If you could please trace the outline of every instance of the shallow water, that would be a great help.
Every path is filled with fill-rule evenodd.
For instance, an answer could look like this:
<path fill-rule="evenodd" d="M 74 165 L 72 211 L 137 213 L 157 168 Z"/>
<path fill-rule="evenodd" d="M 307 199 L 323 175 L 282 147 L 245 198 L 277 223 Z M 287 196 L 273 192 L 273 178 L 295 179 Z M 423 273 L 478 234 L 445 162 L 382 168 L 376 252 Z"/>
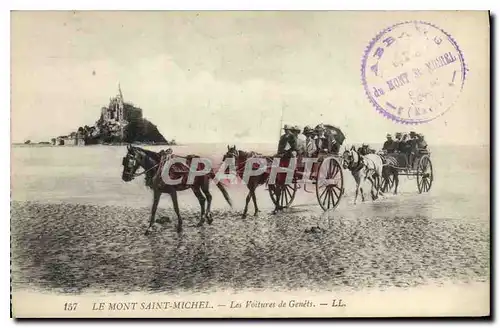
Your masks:
<path fill-rule="evenodd" d="M 144 179 L 140 177 L 127 184 L 121 180 L 121 160 L 126 152 L 125 146 L 55 147 L 31 147 L 20 146 L 12 148 L 12 199 L 21 201 L 34 200 L 49 202 L 62 202 L 140 207 L 151 206 L 151 193 L 144 185 Z M 369 201 L 363 204 L 358 198 L 358 206 L 353 205 L 354 180 L 348 171 L 343 171 L 346 193 L 335 213 L 346 216 L 370 214 L 402 215 L 406 213 L 412 213 L 434 218 L 446 218 L 489 219 L 489 148 L 464 146 L 460 147 L 443 146 L 432 149 L 432 158 L 434 173 L 434 181 L 431 191 L 426 194 L 418 194 L 415 177 L 400 177 L 400 194 L 396 196 L 390 195 L 374 203 Z M 211 158 L 218 166 L 226 149 L 226 145 L 218 144 L 199 144 L 173 147 L 175 153 L 182 155 L 193 153 Z M 311 211 L 320 213 L 313 184 L 306 188 L 310 193 L 303 190 L 298 190 L 294 205 Z M 243 208 L 247 188 L 243 185 L 229 185 L 229 191 L 235 202 L 235 208 Z M 272 208 L 272 203 L 264 186 L 257 189 L 258 202 L 264 210 Z M 237 146 L 244 149 L 260 151 L 265 154 L 272 154 L 275 145 L 259 144 Z M 197 200 L 190 190 L 180 193 L 181 206 L 198 206 Z M 217 189 L 212 185 L 213 207 L 227 208 L 227 205 Z M 170 206 L 168 195 L 163 197 L 165 206 Z M 159 150 L 165 146 L 150 146 L 145 148 Z"/>

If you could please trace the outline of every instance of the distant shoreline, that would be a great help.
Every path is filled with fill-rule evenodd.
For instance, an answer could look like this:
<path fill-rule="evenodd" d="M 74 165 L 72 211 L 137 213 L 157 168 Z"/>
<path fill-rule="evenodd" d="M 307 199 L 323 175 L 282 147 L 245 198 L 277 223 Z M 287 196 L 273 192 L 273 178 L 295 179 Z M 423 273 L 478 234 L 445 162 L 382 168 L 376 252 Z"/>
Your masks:
<path fill-rule="evenodd" d="M 102 144 L 80 145 L 58 145 L 38 143 L 32 143 L 28 144 L 22 143 L 11 143 L 11 146 L 34 147 L 49 147 L 60 148 L 75 147 L 79 148 L 105 146 L 126 146 L 130 144 L 128 143 L 118 143 Z M 173 145 L 158 143 L 159 144 L 147 143 L 133 143 L 130 145 L 143 146 L 187 146 L 184 144 L 177 144 Z"/>
<path fill-rule="evenodd" d="M 273 145 L 276 143 L 268 142 L 236 142 L 232 141 L 228 143 L 226 142 L 193 142 L 171 145 L 166 144 L 138 143 L 133 143 L 130 145 L 143 146 L 163 146 L 168 147 L 172 146 L 177 147 L 183 147 L 195 145 L 200 145 L 204 144 L 209 145 L 221 145 L 225 144 L 248 145 Z M 33 143 L 27 144 L 20 142 L 18 143 L 11 143 L 11 146 L 20 147 L 55 147 L 53 148 L 80 147 L 84 148 L 87 147 L 112 146 L 114 147 L 119 146 L 126 146 L 130 143 L 97 144 L 89 145 L 57 145 L 49 144 Z M 491 147 L 487 144 L 436 144 L 430 145 L 431 149 L 435 147 L 440 147 L 444 146 L 449 147 Z M 372 143 L 367 143 L 371 146 L 381 147 L 383 143 L 381 142 L 374 142 Z M 353 145 L 357 146 L 363 144 L 360 142 L 358 143 L 349 143 L 342 146 L 342 149 L 348 145 L 349 147 Z"/>

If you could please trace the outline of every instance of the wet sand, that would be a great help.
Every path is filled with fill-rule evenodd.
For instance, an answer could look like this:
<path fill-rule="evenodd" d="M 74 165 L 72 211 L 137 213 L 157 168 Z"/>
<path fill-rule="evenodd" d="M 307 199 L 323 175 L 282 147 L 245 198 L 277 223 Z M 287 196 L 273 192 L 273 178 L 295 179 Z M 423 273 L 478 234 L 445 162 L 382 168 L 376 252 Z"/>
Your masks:
<path fill-rule="evenodd" d="M 204 291 L 221 288 L 238 290 L 253 289 L 280 290 L 292 289 L 329 290 L 357 290 L 367 288 L 408 287 L 448 282 L 489 282 L 489 221 L 482 220 L 431 219 L 419 216 L 389 217 L 380 216 L 351 218 L 305 215 L 300 210 L 273 216 L 264 213 L 258 218 L 241 219 L 239 211 L 214 210 L 214 224 L 196 228 L 197 210 L 183 211 L 185 218 L 184 232 L 178 235 L 172 222 L 159 225 L 152 235 L 144 236 L 150 208 L 138 208 L 69 204 L 44 204 L 33 202 L 12 202 L 12 239 L 13 285 L 19 289 L 31 288 L 76 293 L 97 289 L 110 292 L 157 291 Z M 323 229 L 310 233 L 305 230 L 319 224 Z M 163 213 L 171 216 L 170 210 Z"/>

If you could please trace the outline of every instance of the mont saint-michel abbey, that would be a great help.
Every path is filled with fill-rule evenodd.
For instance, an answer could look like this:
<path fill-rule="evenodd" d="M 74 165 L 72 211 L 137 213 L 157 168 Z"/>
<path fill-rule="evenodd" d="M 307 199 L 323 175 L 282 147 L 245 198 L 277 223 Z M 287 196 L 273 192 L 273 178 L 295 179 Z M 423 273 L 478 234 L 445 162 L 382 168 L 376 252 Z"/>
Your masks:
<path fill-rule="evenodd" d="M 53 145 L 72 145 L 113 144 L 127 142 L 143 142 L 159 144 L 167 142 L 154 124 L 143 118 L 143 110 L 129 102 L 125 102 L 120 85 L 118 83 L 118 94 L 110 99 L 108 107 L 102 107 L 98 119 L 92 127 L 87 125 L 79 127 L 76 131 L 69 134 L 52 139 Z"/>
<path fill-rule="evenodd" d="M 123 95 L 120 85 L 118 87 L 118 94 L 114 97 L 110 98 L 108 107 L 101 107 L 101 119 L 105 122 L 112 126 L 116 126 L 116 129 L 120 131 L 120 135 L 123 139 L 124 134 L 124 130 L 130 121 L 139 120 L 143 118 L 142 109 L 135 107 L 131 104 L 124 102 Z"/>

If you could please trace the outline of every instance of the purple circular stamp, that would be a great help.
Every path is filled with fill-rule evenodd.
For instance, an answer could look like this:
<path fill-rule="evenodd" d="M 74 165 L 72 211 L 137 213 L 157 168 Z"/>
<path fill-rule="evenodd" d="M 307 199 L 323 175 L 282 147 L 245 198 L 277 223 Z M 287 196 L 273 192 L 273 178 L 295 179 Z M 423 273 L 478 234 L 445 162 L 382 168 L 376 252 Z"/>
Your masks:
<path fill-rule="evenodd" d="M 463 87 L 467 70 L 462 53 L 454 39 L 447 33 L 435 25 L 420 21 L 409 21 L 396 24 L 380 32 L 369 44 L 363 57 L 361 72 L 363 83 L 367 97 L 376 109 L 386 117 L 398 122 L 406 124 L 418 124 L 428 122 L 444 114 L 457 100 Z"/>

